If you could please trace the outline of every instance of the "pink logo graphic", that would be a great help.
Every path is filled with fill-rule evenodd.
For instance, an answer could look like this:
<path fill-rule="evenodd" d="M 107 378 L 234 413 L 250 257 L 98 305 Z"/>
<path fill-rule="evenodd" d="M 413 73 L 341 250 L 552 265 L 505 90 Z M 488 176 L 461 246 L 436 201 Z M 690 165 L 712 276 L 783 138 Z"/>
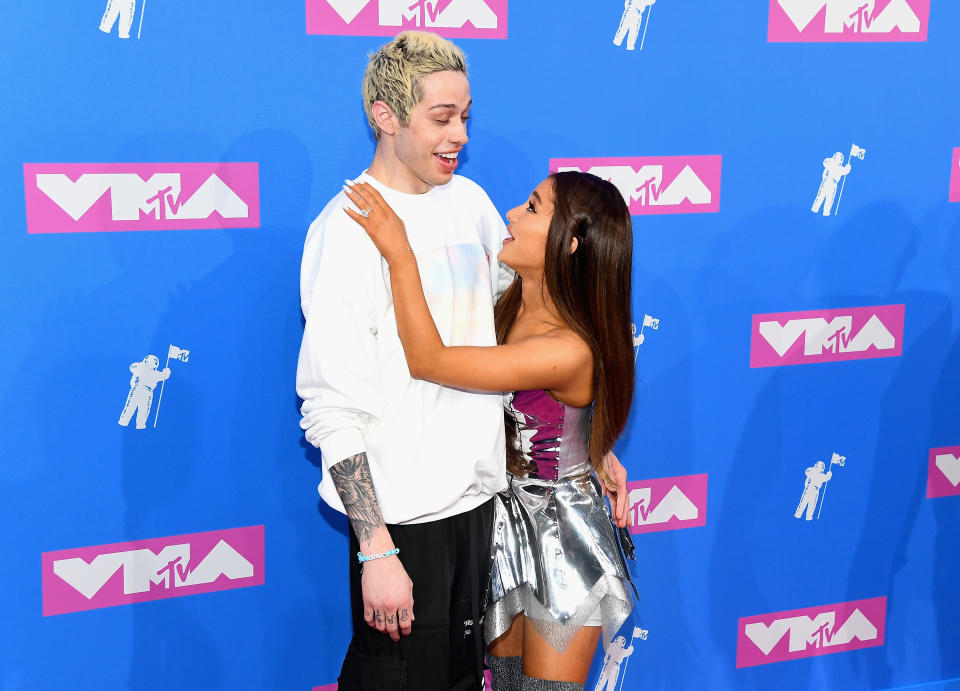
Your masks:
<path fill-rule="evenodd" d="M 931 0 L 770 0 L 768 35 L 768 42 L 889 42 L 926 41 Z"/>
<path fill-rule="evenodd" d="M 706 522 L 707 494 L 708 474 L 693 475 L 645 480 L 628 483 L 628 500 L 630 508 L 630 532 L 635 534 L 704 526 Z"/>
<path fill-rule="evenodd" d="M 28 233 L 47 233 L 259 227 L 259 197 L 258 164 L 254 162 L 197 163 L 23 164 Z"/>
<path fill-rule="evenodd" d="M 737 668 L 759 665 L 884 645 L 886 597 L 868 599 L 742 618 L 738 621 Z"/>
<path fill-rule="evenodd" d="M 588 172 L 611 182 L 621 191 L 632 215 L 718 212 L 719 208 L 721 175 L 721 155 L 696 155 L 689 156 L 634 157 L 626 158 L 568 158 L 550 159 L 550 172 L 575 171 Z"/>
<path fill-rule="evenodd" d="M 394 36 L 404 30 L 415 29 L 429 30 L 447 38 L 472 38 L 507 39 L 507 14 L 508 0 L 306 0 L 306 34 L 377 36 Z"/>
<path fill-rule="evenodd" d="M 902 351 L 905 305 L 893 305 L 753 315 L 751 334 L 751 357 L 750 364 L 751 368 L 900 356 Z"/>
<path fill-rule="evenodd" d="M 960 202 L 960 147 L 954 148 L 951 168 L 949 202 Z"/>
<path fill-rule="evenodd" d="M 929 459 L 927 493 L 927 498 L 935 498 L 947 496 L 960 496 L 960 446 L 933 448 L 929 453 Z"/>
<path fill-rule="evenodd" d="M 264 584 L 264 525 L 254 526 L 43 553 L 41 557 L 43 606 L 45 616 Z"/>

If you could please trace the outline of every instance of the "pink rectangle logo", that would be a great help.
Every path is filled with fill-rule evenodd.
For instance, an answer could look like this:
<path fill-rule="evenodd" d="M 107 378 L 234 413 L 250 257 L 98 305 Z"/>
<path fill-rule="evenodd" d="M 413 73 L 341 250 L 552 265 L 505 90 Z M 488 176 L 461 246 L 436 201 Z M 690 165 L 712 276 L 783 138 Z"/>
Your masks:
<path fill-rule="evenodd" d="M 960 202 L 960 147 L 956 147 L 953 151 L 950 180 L 949 202 Z"/>
<path fill-rule="evenodd" d="M 507 39 L 508 0 L 306 0 L 306 34 L 372 36 L 394 36 L 404 30 L 427 30 L 449 38 Z"/>
<path fill-rule="evenodd" d="M 740 618 L 738 622 L 737 668 L 753 666 L 884 645 L 886 596 L 836 604 Z"/>
<path fill-rule="evenodd" d="M 930 0 L 770 0 L 768 30 L 768 42 L 926 42 L 930 8 Z"/>
<path fill-rule="evenodd" d="M 55 233 L 260 227 L 258 165 L 255 161 L 226 163 L 116 163 L 24 164 L 24 177 L 28 233 Z"/>
<path fill-rule="evenodd" d="M 628 483 L 629 522 L 629 532 L 636 534 L 705 526 L 706 519 L 708 474 L 661 478 L 637 481 Z"/>
<path fill-rule="evenodd" d="M 550 158 L 550 172 L 574 171 L 587 172 L 612 182 L 624 197 L 632 215 L 695 213 L 715 212 L 719 211 L 722 155 L 693 155 L 687 156 L 589 158 Z"/>
<path fill-rule="evenodd" d="M 43 612 L 46 616 L 264 584 L 264 525 L 238 528 L 49 552 L 41 555 Z"/>
<path fill-rule="evenodd" d="M 960 495 L 960 446 L 933 448 L 929 453 L 927 493 L 927 498 L 934 498 Z"/>
<path fill-rule="evenodd" d="M 902 351 L 905 305 L 892 305 L 752 315 L 750 364 L 751 368 L 901 356 Z"/>

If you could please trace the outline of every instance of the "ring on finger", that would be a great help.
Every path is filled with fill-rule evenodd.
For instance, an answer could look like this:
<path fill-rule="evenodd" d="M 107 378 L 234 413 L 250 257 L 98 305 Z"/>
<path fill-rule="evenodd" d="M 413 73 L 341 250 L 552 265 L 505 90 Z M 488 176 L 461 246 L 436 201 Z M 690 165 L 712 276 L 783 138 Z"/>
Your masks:
<path fill-rule="evenodd" d="M 359 211 L 360 215 L 364 217 L 364 218 L 368 218 L 370 213 L 372 210 L 372 208 L 368 209 L 363 209 Z"/>

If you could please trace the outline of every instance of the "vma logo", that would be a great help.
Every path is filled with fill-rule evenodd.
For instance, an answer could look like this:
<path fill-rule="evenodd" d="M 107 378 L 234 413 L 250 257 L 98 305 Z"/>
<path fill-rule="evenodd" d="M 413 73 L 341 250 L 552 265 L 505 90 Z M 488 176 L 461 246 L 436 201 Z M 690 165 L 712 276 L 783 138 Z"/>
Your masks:
<path fill-rule="evenodd" d="M 768 42 L 889 42 L 926 41 L 931 0 L 770 0 L 768 31 Z"/>
<path fill-rule="evenodd" d="M 949 202 L 960 202 L 960 147 L 954 148 L 952 160 L 950 181 Z"/>
<path fill-rule="evenodd" d="M 737 668 L 759 665 L 884 645 L 886 596 L 837 604 L 741 618 L 738 623 Z"/>
<path fill-rule="evenodd" d="M 635 534 L 704 526 L 706 522 L 707 492 L 708 474 L 662 478 L 628 483 L 629 524 L 629 531 Z"/>
<path fill-rule="evenodd" d="M 42 553 L 43 614 L 45 616 L 264 584 L 264 525 Z"/>
<path fill-rule="evenodd" d="M 900 356 L 902 351 L 905 305 L 881 306 L 752 315 L 750 368 Z"/>
<path fill-rule="evenodd" d="M 257 162 L 237 163 L 99 164 L 24 164 L 24 176 L 28 233 L 47 233 L 259 227 L 259 187 Z"/>
<path fill-rule="evenodd" d="M 306 34 L 378 36 L 394 36 L 404 30 L 418 29 L 431 31 L 447 38 L 474 38 L 507 39 L 507 12 L 508 0 L 306 0 Z"/>
<path fill-rule="evenodd" d="M 933 448 L 929 453 L 928 481 L 926 498 L 933 498 L 960 495 L 960 446 Z"/>
<path fill-rule="evenodd" d="M 633 215 L 717 212 L 719 208 L 722 157 L 718 155 L 676 156 L 621 158 L 570 158 L 550 159 L 550 172 L 576 171 L 590 173 L 613 183 L 620 191 Z"/>

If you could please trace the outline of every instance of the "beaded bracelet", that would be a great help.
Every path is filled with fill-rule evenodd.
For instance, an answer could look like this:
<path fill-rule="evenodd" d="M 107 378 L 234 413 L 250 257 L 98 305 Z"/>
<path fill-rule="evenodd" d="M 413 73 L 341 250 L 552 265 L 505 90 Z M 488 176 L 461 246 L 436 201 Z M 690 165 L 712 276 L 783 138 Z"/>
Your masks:
<path fill-rule="evenodd" d="M 374 560 L 383 558 L 395 555 L 399 553 L 399 548 L 394 548 L 394 549 L 378 554 L 373 555 L 365 556 L 360 552 L 358 550 L 357 557 L 359 562 L 361 563 Z"/>

